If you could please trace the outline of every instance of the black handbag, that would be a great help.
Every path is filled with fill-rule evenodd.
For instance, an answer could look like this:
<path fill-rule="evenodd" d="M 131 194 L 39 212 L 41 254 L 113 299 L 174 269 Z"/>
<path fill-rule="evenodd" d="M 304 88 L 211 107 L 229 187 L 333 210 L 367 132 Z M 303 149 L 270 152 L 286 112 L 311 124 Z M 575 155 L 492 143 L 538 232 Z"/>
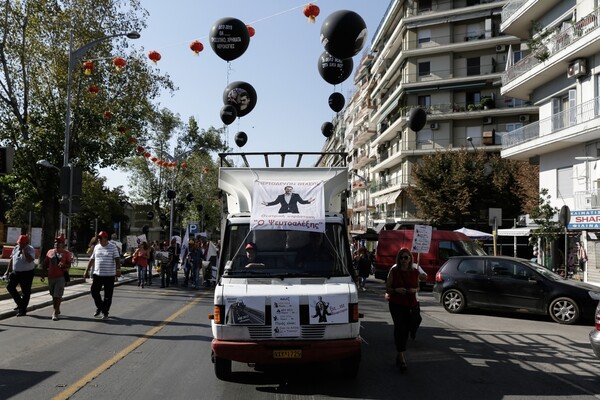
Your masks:
<path fill-rule="evenodd" d="M 65 280 L 65 284 L 66 283 L 70 282 L 71 278 L 70 277 L 69 271 L 67 270 L 65 270 L 63 275 Z"/>

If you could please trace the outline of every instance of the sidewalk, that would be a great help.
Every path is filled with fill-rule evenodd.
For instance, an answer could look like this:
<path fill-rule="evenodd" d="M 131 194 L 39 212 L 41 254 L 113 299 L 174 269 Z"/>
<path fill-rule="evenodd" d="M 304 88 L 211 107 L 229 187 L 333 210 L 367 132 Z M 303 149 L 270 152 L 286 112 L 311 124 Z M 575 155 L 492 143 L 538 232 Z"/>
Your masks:
<path fill-rule="evenodd" d="M 86 295 L 89 295 L 91 286 L 91 279 L 86 280 L 82 279 L 75 279 L 64 289 L 63 301 Z M 27 312 L 45 307 L 52 306 L 52 298 L 49 293 L 47 287 L 41 287 L 32 292 Z M 0 320 L 8 318 L 16 315 L 17 311 L 13 309 L 16 307 L 14 300 L 8 295 L 0 299 Z M 114 285 L 117 286 L 133 281 L 137 280 L 136 274 L 129 274 L 121 277 Z"/>

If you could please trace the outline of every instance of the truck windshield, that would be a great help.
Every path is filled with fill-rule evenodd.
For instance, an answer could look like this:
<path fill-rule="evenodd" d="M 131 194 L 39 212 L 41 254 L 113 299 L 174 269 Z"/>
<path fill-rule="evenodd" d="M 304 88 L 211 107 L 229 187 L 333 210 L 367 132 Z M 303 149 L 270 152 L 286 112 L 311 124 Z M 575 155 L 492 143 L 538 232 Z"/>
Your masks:
<path fill-rule="evenodd" d="M 350 274 L 348 267 L 350 258 L 349 249 L 345 233 L 340 224 L 327 224 L 325 233 L 321 233 L 290 230 L 258 230 L 250 231 L 248 224 L 228 225 L 229 234 L 225 235 L 230 241 L 224 244 L 221 256 L 221 264 L 224 268 L 222 275 L 240 277 L 303 277 L 307 276 L 320 277 L 346 276 Z"/>

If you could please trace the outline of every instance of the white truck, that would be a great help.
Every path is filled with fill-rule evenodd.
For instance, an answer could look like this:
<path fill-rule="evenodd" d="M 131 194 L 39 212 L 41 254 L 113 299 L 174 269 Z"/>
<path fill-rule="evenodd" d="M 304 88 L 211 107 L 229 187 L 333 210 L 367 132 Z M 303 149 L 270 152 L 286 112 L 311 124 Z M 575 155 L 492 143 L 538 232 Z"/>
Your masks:
<path fill-rule="evenodd" d="M 246 363 L 259 368 L 273 365 L 341 361 L 343 375 L 354 377 L 358 372 L 361 356 L 361 341 L 359 327 L 358 295 L 349 244 L 346 203 L 348 184 L 348 167 L 300 167 L 300 162 L 305 155 L 340 156 L 345 161 L 345 153 L 220 153 L 219 187 L 223 194 L 223 214 L 218 272 L 214 295 L 214 314 L 210 315 L 212 330 L 212 359 L 217 378 L 227 380 L 232 376 L 232 361 Z M 246 167 L 226 167 L 228 156 L 242 156 Z M 249 156 L 259 156 L 265 160 L 265 166 L 253 167 L 248 164 Z M 284 167 L 286 157 L 298 156 L 298 163 L 292 167 Z M 271 168 L 269 159 L 274 156 L 282 157 L 280 166 Z"/>

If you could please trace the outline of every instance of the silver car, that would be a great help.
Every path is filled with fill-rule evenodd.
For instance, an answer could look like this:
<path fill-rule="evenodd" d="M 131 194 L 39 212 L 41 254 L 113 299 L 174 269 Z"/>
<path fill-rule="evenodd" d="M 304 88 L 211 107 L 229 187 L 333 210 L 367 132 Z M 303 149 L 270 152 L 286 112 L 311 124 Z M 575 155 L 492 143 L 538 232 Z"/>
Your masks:
<path fill-rule="evenodd" d="M 595 329 L 590 332 L 589 336 L 591 345 L 597 357 L 600 358 L 600 301 L 595 314 Z"/>

